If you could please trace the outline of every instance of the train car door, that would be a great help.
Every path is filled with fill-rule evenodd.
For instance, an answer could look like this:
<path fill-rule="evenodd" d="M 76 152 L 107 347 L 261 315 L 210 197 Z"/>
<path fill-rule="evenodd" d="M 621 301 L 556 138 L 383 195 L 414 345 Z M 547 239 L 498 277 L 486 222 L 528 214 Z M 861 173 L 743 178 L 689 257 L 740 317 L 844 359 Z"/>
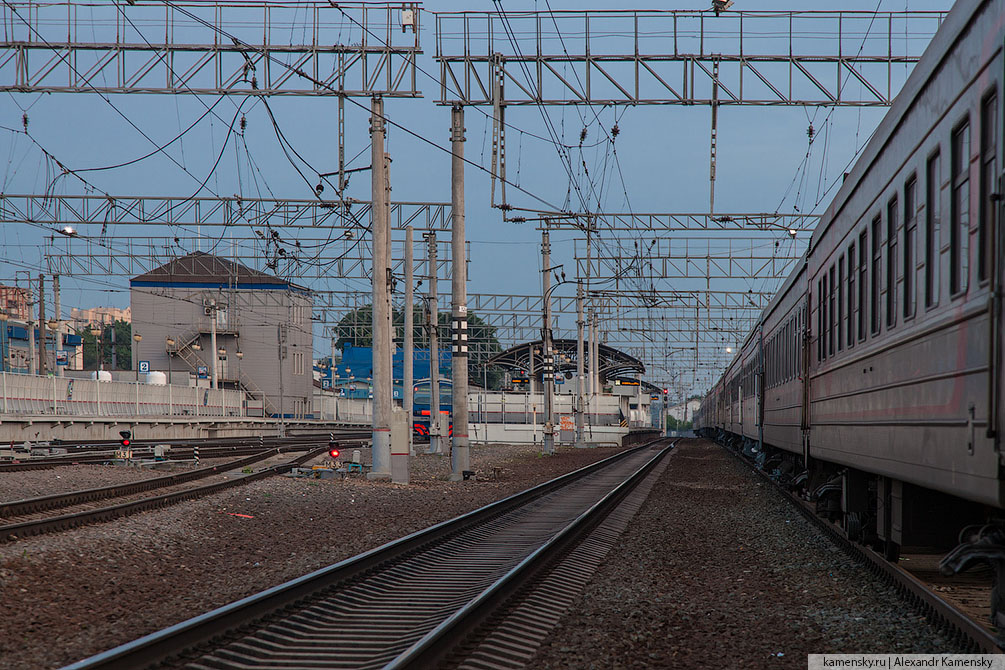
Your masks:
<path fill-rule="evenodd" d="M 810 418 L 810 366 L 811 347 L 810 312 L 809 307 L 811 303 L 808 292 L 802 310 L 802 326 L 801 349 L 799 378 L 802 384 L 801 393 L 801 427 L 804 461 L 808 467 L 809 460 Z"/>
<path fill-rule="evenodd" d="M 1003 332 L 1005 328 L 1002 304 L 1002 288 L 1005 284 L 1005 263 L 1002 263 L 1000 256 L 1005 249 L 1005 228 L 1002 224 L 1002 219 L 1005 214 L 1005 171 L 999 176 L 996 193 L 991 196 L 996 199 L 996 206 L 991 210 L 995 213 L 991 218 L 988 239 L 991 246 L 989 257 L 989 275 L 991 282 L 989 293 L 989 335 L 988 415 L 987 437 L 993 440 L 995 450 L 999 452 L 1001 443 L 1001 417 L 1005 407 L 1003 407 L 1002 387 L 1005 382 L 1005 370 L 1003 370 Z"/>

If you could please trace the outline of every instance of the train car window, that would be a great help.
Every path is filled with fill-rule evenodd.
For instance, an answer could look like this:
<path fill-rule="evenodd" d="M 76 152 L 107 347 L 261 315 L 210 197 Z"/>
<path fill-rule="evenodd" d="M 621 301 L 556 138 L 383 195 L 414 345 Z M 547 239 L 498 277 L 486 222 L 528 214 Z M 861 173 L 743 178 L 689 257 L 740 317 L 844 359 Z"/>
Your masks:
<path fill-rule="evenodd" d="M 882 216 L 877 216 L 872 222 L 872 258 L 871 277 L 870 322 L 872 335 L 879 334 L 881 325 L 881 304 L 880 300 L 881 288 L 882 256 Z"/>
<path fill-rule="evenodd" d="M 771 386 L 774 386 L 778 384 L 780 377 L 780 362 L 779 349 L 781 340 L 779 334 L 776 334 L 776 336 L 772 338 L 771 359 Z"/>
<path fill-rule="evenodd" d="M 912 318 L 915 312 L 915 289 L 917 232 L 916 201 L 917 179 L 913 174 L 905 183 L 904 196 L 904 237 L 903 260 L 903 316 L 905 320 Z"/>
<path fill-rule="evenodd" d="M 788 330 L 788 321 L 786 321 L 779 333 L 777 337 L 778 341 L 777 343 L 778 367 L 778 382 L 782 383 L 786 380 L 788 371 L 788 362 L 787 358 L 788 350 L 788 342 L 787 338 Z"/>
<path fill-rule="evenodd" d="M 952 135 L 951 152 L 951 189 L 950 200 L 951 212 L 950 235 L 950 294 L 955 295 L 966 291 L 968 282 L 969 262 L 969 251 L 968 247 L 970 219 L 969 168 L 970 144 L 970 127 L 968 119 L 955 129 Z"/>
<path fill-rule="evenodd" d="M 997 116 L 997 92 L 993 90 L 982 100 L 981 115 L 981 159 L 979 212 L 978 217 L 978 279 L 983 282 L 989 278 L 990 255 L 993 251 L 994 245 L 990 243 L 989 232 L 994 230 L 995 207 L 990 198 L 994 188 L 997 169 L 997 139 L 998 135 Z"/>
<path fill-rule="evenodd" d="M 789 337 L 791 330 L 791 318 L 786 322 L 786 326 L 781 335 L 782 374 L 781 382 L 785 382 L 789 379 L 790 373 L 791 342 Z"/>
<path fill-rule="evenodd" d="M 847 307 L 847 340 L 849 349 L 854 346 L 855 336 L 854 321 L 855 309 L 855 289 L 856 283 L 855 279 L 856 275 L 855 261 L 856 257 L 855 252 L 856 248 L 854 242 L 849 245 L 847 254 L 848 264 Z"/>
<path fill-rule="evenodd" d="M 929 157 L 926 165 L 925 244 L 925 308 L 930 308 L 938 304 L 939 296 L 938 266 L 940 229 L 941 225 L 941 155 L 939 150 Z"/>
<path fill-rule="evenodd" d="M 828 355 L 834 355 L 835 351 L 835 331 L 839 328 L 836 322 L 835 287 L 835 274 L 836 270 L 833 264 L 829 270 L 828 293 Z"/>
<path fill-rule="evenodd" d="M 896 294 L 898 258 L 897 248 L 899 213 L 898 197 L 894 196 L 888 203 L 887 220 L 887 245 L 886 302 L 887 324 L 888 329 L 895 327 L 897 318 L 897 307 Z"/>
<path fill-rule="evenodd" d="M 867 233 L 864 229 L 860 234 L 859 239 L 859 272 L 857 313 L 858 333 L 858 339 L 861 341 L 865 340 L 866 336 L 867 303 L 866 298 L 867 294 L 868 264 L 868 242 Z"/>
<path fill-rule="evenodd" d="M 824 356 L 824 350 L 823 345 L 824 341 L 823 318 L 824 307 L 822 285 L 823 287 L 823 279 L 818 280 L 817 291 L 818 300 L 817 309 L 818 322 L 817 327 L 817 355 L 818 361 L 823 360 Z"/>
<path fill-rule="evenodd" d="M 836 287 L 836 304 L 837 312 L 835 325 L 837 332 L 837 352 L 843 351 L 844 330 L 843 308 L 844 306 L 845 266 L 845 259 L 842 255 L 838 260 L 838 269 Z"/>

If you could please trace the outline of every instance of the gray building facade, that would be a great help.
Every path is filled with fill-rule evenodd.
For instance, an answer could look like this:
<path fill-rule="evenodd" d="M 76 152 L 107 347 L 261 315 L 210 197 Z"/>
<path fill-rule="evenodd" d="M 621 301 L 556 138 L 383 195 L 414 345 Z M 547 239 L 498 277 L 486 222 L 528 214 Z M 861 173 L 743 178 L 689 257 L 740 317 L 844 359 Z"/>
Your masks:
<path fill-rule="evenodd" d="M 135 344 L 137 361 L 149 361 L 150 369 L 173 373 L 175 380 L 179 371 L 188 372 L 202 384 L 215 380 L 220 388 L 242 389 L 249 394 L 248 411 L 254 416 L 260 408 L 265 415 L 303 418 L 312 416 L 313 377 L 312 296 L 306 288 L 205 252 L 194 252 L 130 280 L 133 334 L 142 336 Z"/>

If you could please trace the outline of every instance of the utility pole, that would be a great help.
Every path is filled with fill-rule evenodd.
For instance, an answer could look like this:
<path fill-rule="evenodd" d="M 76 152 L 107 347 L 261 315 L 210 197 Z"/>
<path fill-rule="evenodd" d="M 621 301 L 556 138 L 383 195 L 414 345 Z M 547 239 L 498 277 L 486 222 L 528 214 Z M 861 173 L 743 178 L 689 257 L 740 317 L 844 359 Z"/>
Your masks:
<path fill-rule="evenodd" d="M 413 278 L 412 253 L 413 229 L 409 225 L 406 229 L 406 236 L 404 254 L 405 290 L 404 306 L 403 361 L 402 390 L 402 412 L 406 415 L 408 427 L 404 441 L 399 444 L 392 440 L 391 446 L 390 465 L 391 479 L 393 483 L 408 484 L 410 480 L 409 459 L 412 454 L 411 441 L 413 371 L 412 364 L 413 353 L 412 326 L 412 305 L 413 295 L 412 282 Z"/>
<path fill-rule="evenodd" d="M 38 321 L 39 326 L 38 330 L 39 336 L 38 368 L 40 376 L 45 376 L 47 371 L 46 340 L 46 325 L 45 312 L 44 283 L 45 275 L 40 273 L 39 276 L 39 298 Z M 29 338 L 34 340 L 34 333 L 29 332 Z"/>
<path fill-rule="evenodd" d="M 414 370 L 413 366 L 414 356 L 414 269 L 413 246 L 413 228 L 409 225 L 406 229 L 406 237 L 404 255 L 405 287 L 404 342 L 403 371 L 403 407 L 406 413 L 409 426 L 408 433 L 408 452 L 410 456 L 414 454 L 412 438 L 412 429 L 414 406 Z"/>
<path fill-rule="evenodd" d="M 331 388 L 334 396 L 336 381 L 336 377 L 335 370 L 336 372 L 335 357 L 336 339 L 334 333 L 330 339 L 330 366 Z"/>
<path fill-rule="evenodd" d="M 54 273 L 53 278 L 54 306 L 54 315 L 57 325 L 54 336 L 55 338 L 55 351 L 59 351 L 61 344 L 61 299 L 59 275 Z M 69 358 L 66 366 L 59 366 L 57 357 L 56 366 L 57 373 L 59 377 L 63 377 L 65 369 L 69 366 Z"/>
<path fill-rule="evenodd" d="M 535 357 L 535 348 L 531 344 L 529 356 L 529 393 L 533 396 L 536 392 L 536 380 Z"/>
<path fill-rule="evenodd" d="M 210 299 L 209 304 L 211 324 L 211 355 L 210 360 L 212 361 L 211 378 L 211 389 L 218 389 L 218 373 L 219 357 L 217 351 L 217 305 L 215 299 Z"/>
<path fill-rule="evenodd" d="M 452 417 L 453 423 L 451 456 L 452 462 L 451 481 L 462 481 L 465 472 L 470 470 L 468 387 L 468 345 L 467 298 L 466 283 L 467 279 L 464 198 L 464 120 L 463 107 L 456 105 L 452 108 L 451 138 L 452 148 L 451 183 L 452 199 L 452 315 L 453 338 L 452 349 Z"/>
<path fill-rule="evenodd" d="M 368 477 L 372 479 L 384 479 L 390 477 L 392 401 L 392 380 L 390 358 L 389 298 L 390 260 L 387 246 L 389 222 L 387 204 L 387 182 L 385 176 L 386 164 L 384 147 L 385 133 L 383 99 L 375 95 L 372 99 L 371 128 L 372 223 L 372 322 L 373 338 L 372 342 L 373 378 L 372 467 Z"/>
<path fill-rule="evenodd" d="M 577 281 L 577 385 L 576 408 L 576 426 L 575 447 L 580 448 L 585 447 L 584 434 L 584 343 L 584 298 L 582 281 Z"/>
<path fill-rule="evenodd" d="M 714 57 L 712 65 L 713 70 L 712 77 L 711 129 L 710 154 L 710 205 L 709 212 L 714 213 L 714 191 L 716 176 L 717 140 L 717 114 L 719 105 L 718 98 L 719 72 L 719 59 Z"/>
<path fill-rule="evenodd" d="M 542 378 L 544 390 L 544 405 L 545 421 L 543 435 L 543 450 L 545 454 L 553 454 L 555 450 L 554 441 L 554 421 L 553 410 L 554 374 L 553 357 L 551 344 L 550 301 L 551 282 L 550 277 L 551 269 L 550 242 L 550 235 L 546 226 L 542 231 L 542 284 L 543 306 L 543 325 L 542 330 L 543 352 Z"/>
<path fill-rule="evenodd" d="M 423 235 L 427 242 L 427 268 L 429 280 L 427 302 L 427 320 L 429 331 L 429 375 L 430 383 L 429 436 L 429 453 L 443 453 L 439 425 L 440 411 L 438 325 L 437 266 L 437 244 L 435 230 Z"/>
<path fill-rule="evenodd" d="M 595 309 L 591 309 L 590 314 L 590 348 L 591 352 L 590 357 L 590 395 L 589 404 L 591 413 L 595 412 L 599 394 L 599 366 L 598 362 L 599 356 L 599 350 L 597 338 L 597 314 Z"/>

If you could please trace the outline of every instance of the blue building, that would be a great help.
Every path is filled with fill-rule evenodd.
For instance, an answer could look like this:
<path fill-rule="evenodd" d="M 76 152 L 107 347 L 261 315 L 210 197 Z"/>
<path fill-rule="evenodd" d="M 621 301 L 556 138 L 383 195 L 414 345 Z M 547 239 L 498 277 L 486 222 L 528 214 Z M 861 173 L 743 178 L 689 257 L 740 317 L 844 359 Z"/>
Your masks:
<path fill-rule="evenodd" d="M 359 398 L 369 398 L 372 385 L 373 368 L 372 351 L 371 347 L 356 347 L 347 344 L 343 350 L 341 362 L 332 369 L 324 370 L 322 387 L 334 389 L 340 396 Z M 430 374 L 430 349 L 413 349 L 413 380 L 429 379 Z M 394 382 L 394 397 L 397 401 L 402 399 L 401 387 L 403 382 L 404 350 L 397 348 L 392 359 L 392 371 Z M 445 348 L 439 351 L 439 377 L 449 379 L 451 374 L 452 358 L 450 351 Z"/>

